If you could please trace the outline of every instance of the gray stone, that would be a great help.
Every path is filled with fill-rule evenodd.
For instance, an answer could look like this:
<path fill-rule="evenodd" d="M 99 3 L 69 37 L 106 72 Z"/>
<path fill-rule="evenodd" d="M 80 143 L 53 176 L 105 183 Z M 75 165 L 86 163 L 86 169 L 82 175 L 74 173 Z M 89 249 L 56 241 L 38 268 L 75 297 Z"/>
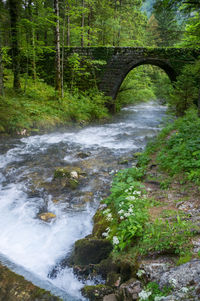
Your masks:
<path fill-rule="evenodd" d="M 163 273 L 160 278 L 159 283 L 159 284 L 161 288 L 165 286 L 171 286 L 175 289 L 179 289 L 183 287 L 192 286 L 197 285 L 200 281 L 200 260 L 195 259 L 185 264 L 172 268 L 168 271 Z"/>
<path fill-rule="evenodd" d="M 117 301 L 117 299 L 115 295 L 116 294 L 109 294 L 111 295 L 104 296 L 103 301 Z"/>
<path fill-rule="evenodd" d="M 138 300 L 138 295 L 142 290 L 142 286 L 141 282 L 133 278 L 129 280 L 121 285 L 119 291 L 119 297 L 122 298 L 123 301 L 127 301 Z"/>

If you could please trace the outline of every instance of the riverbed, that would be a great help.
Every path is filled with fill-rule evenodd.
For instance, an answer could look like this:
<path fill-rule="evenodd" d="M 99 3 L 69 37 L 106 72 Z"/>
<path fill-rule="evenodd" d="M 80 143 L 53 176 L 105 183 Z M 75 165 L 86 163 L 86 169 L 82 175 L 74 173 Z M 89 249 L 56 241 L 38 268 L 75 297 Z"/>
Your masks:
<path fill-rule="evenodd" d="M 166 108 L 154 102 L 150 102 L 124 108 L 121 112 L 113 117 L 108 123 L 99 125 L 95 124 L 82 128 L 61 129 L 52 133 L 21 138 L 11 138 L 0 141 L 0 260 L 9 267 L 37 285 L 48 290 L 67 301 L 84 300 L 79 290 L 85 285 L 75 277 L 71 268 L 61 264 L 70 254 L 75 241 L 91 233 L 92 229 L 92 218 L 101 199 L 108 195 L 113 175 L 120 169 L 130 167 L 134 164 L 133 153 L 142 151 L 148 141 L 157 134 L 160 129 L 162 119 L 165 115 Z M 55 169 L 70 166 L 71 170 L 79 168 L 83 175 L 76 189 L 63 185 L 59 185 L 54 179 Z M 40 219 L 40 213 L 50 212 L 57 216 L 48 222 Z"/>

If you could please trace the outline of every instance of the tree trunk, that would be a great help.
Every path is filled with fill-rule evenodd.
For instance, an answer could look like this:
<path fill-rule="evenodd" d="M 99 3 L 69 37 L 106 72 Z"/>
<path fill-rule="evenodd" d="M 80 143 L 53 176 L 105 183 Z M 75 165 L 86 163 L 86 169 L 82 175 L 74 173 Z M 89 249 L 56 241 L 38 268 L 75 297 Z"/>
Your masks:
<path fill-rule="evenodd" d="M 198 104 L 198 115 L 200 118 L 200 89 L 199 87 L 199 91 Z"/>
<path fill-rule="evenodd" d="M 82 9 L 83 9 L 82 13 L 81 28 L 81 47 L 84 47 L 84 27 L 85 19 L 84 10 L 85 4 L 84 0 L 82 0 Z"/>
<path fill-rule="evenodd" d="M 1 31 L 1 27 L 0 30 L 0 96 L 3 96 L 4 94 L 4 90 L 3 75 L 3 66 L 2 51 L 2 41 L 1 36 L 2 32 Z"/>
<path fill-rule="evenodd" d="M 89 6 L 88 21 L 88 46 L 91 46 L 91 38 L 90 34 L 92 33 L 90 33 L 91 27 L 90 29 L 91 25 L 92 12 L 92 8 L 93 7 Z"/>
<path fill-rule="evenodd" d="M 18 29 L 19 11 L 19 7 L 20 1 L 16 0 L 8 0 L 10 16 L 11 32 L 11 40 L 12 58 L 13 70 L 14 76 L 13 87 L 15 90 L 19 90 L 21 88 L 20 81 L 20 55 L 18 39 Z"/>
<path fill-rule="evenodd" d="M 70 6 L 68 2 L 67 13 L 67 46 L 70 46 Z"/>
<path fill-rule="evenodd" d="M 55 82 L 55 88 L 58 92 L 59 96 L 61 95 L 61 70 L 60 53 L 60 32 L 59 15 L 59 5 L 58 0 L 54 0 L 54 9 L 56 17 L 56 23 L 55 38 L 56 52 L 55 65 L 56 69 Z"/>
<path fill-rule="evenodd" d="M 62 52 L 61 69 L 61 95 L 63 99 L 64 96 L 64 54 L 65 38 L 65 33 L 66 17 L 66 4 L 64 0 L 64 7 L 63 12 L 64 10 L 63 22 L 62 39 Z"/>

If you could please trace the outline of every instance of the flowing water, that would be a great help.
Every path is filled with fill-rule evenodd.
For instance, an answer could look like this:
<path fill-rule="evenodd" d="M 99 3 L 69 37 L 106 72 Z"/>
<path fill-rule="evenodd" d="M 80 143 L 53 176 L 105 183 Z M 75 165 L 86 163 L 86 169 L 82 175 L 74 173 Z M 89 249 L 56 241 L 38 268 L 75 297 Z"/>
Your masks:
<path fill-rule="evenodd" d="M 152 102 L 125 108 L 108 123 L 101 125 L 94 125 L 79 129 L 68 129 L 48 134 L 32 136 L 25 138 L 14 138 L 0 141 L 0 260 L 12 269 L 37 285 L 49 290 L 66 300 L 83 300 L 79 290 L 85 285 L 77 279 L 70 268 L 59 265 L 70 253 L 76 240 L 88 235 L 92 230 L 92 218 L 98 206 L 99 200 L 107 195 L 113 173 L 118 169 L 132 166 L 133 153 L 142 150 L 149 139 L 157 134 L 161 120 L 165 113 L 165 108 Z M 85 174 L 77 188 L 74 190 L 59 184 L 53 179 L 55 168 L 66 166 L 79 167 Z M 38 217 L 41 212 L 53 212 L 57 217 L 46 223 Z"/>

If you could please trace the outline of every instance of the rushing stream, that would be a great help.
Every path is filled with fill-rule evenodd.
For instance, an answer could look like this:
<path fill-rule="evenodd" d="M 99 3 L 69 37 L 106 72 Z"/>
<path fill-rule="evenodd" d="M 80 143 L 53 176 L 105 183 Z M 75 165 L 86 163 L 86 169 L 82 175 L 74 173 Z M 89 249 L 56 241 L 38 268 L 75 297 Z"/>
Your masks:
<path fill-rule="evenodd" d="M 149 138 L 155 135 L 159 130 L 159 126 L 162 118 L 165 114 L 165 108 L 153 103 L 148 103 L 125 108 L 107 124 L 90 126 L 80 129 L 68 129 L 48 134 L 38 135 L 20 139 L 14 138 L 0 141 L 0 260 L 12 269 L 37 285 L 47 289 L 66 300 L 83 300 L 79 291 L 83 285 L 74 275 L 71 269 L 67 267 L 63 268 L 59 265 L 69 254 L 73 247 L 74 242 L 90 233 L 92 229 L 92 219 L 100 199 L 107 195 L 112 175 L 118 169 L 132 166 L 131 159 L 134 153 L 142 150 Z M 53 178 L 56 167 L 63 167 L 69 165 L 79 167 L 85 172 L 85 176 L 80 183 L 77 189 L 73 190 L 68 187 L 57 187 L 53 182 Z M 43 212 L 53 212 L 57 217 L 49 222 L 42 221 L 38 215 Z"/>

